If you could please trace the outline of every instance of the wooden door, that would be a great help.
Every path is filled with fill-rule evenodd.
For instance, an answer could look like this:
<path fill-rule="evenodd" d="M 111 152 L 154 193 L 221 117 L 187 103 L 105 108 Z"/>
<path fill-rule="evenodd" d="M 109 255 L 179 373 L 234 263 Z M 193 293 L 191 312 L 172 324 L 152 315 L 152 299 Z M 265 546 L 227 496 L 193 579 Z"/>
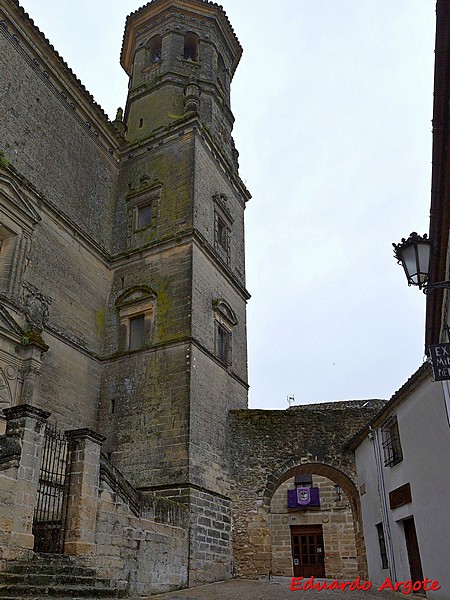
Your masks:
<path fill-rule="evenodd" d="M 291 542 L 293 562 L 294 577 L 299 577 L 301 576 L 306 578 L 312 576 L 321 578 L 325 577 L 324 550 L 322 525 L 308 525 L 306 526 L 297 526 L 291 527 Z"/>
<path fill-rule="evenodd" d="M 423 575 L 420 554 L 417 539 L 414 520 L 413 517 L 403 520 L 403 523 L 410 570 L 410 576 L 412 581 L 416 581 L 423 580 Z"/>

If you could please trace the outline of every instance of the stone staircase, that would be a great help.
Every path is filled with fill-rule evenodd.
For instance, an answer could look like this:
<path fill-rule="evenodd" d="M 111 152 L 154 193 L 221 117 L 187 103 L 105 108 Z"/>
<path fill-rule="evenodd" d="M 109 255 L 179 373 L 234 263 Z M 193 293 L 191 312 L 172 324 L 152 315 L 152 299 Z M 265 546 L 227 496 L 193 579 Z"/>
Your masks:
<path fill-rule="evenodd" d="M 127 597 L 125 590 L 116 590 L 110 587 L 110 582 L 97 578 L 95 569 L 78 565 L 72 557 L 62 555 L 42 554 L 36 554 L 31 561 L 17 561 L 12 563 L 6 571 L 0 573 L 0 600 L 42 600 L 46 599 L 57 600 L 75 600 L 89 598 L 97 600 L 103 599 L 107 600 Z"/>

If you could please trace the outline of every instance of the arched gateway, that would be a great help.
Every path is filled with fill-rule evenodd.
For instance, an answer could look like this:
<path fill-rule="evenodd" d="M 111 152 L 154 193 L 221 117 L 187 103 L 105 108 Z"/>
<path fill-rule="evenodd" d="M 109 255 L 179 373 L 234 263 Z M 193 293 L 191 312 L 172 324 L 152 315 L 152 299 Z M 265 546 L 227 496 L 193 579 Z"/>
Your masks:
<path fill-rule="evenodd" d="M 366 576 L 366 560 L 360 514 L 360 502 L 356 484 L 356 472 L 353 455 L 344 445 L 362 427 L 381 406 L 381 400 L 341 402 L 300 406 L 283 411 L 239 410 L 230 412 L 231 466 L 234 479 L 233 518 L 234 569 L 237 576 L 256 577 L 275 575 L 310 575 L 342 578 Z"/>

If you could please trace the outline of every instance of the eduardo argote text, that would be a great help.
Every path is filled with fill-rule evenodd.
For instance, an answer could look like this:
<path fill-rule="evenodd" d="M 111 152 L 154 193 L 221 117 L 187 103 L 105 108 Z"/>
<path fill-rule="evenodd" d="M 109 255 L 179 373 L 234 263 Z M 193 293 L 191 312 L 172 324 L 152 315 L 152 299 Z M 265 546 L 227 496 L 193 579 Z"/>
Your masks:
<path fill-rule="evenodd" d="M 365 580 L 361 580 L 360 575 L 352 581 L 340 581 L 336 580 L 320 581 L 316 581 L 313 575 L 310 578 L 296 577 L 291 578 L 290 591 L 325 590 L 330 590 L 367 591 L 373 588 L 372 582 Z M 397 591 L 407 595 L 413 592 L 439 590 L 440 586 L 437 580 L 431 580 L 426 577 L 422 580 L 415 581 L 409 580 L 406 581 L 392 582 L 388 576 L 382 584 L 378 586 L 377 591 L 390 590 Z"/>

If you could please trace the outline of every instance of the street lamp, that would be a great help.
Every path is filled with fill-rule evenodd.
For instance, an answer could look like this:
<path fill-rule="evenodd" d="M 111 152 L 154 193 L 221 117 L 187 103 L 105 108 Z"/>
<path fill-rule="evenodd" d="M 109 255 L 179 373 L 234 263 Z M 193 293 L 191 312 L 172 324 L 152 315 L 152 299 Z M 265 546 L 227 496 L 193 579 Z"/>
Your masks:
<path fill-rule="evenodd" d="M 336 495 L 337 501 L 341 502 L 342 500 L 342 489 L 340 485 L 339 484 L 335 484 L 334 487 Z"/>
<path fill-rule="evenodd" d="M 432 247 L 432 243 L 426 234 L 422 237 L 413 231 L 407 239 L 403 238 L 399 244 L 393 244 L 394 250 L 394 255 L 398 262 L 403 266 L 407 279 L 409 285 L 417 286 L 426 293 L 432 289 L 443 288 L 450 288 L 450 281 L 439 282 L 435 283 L 428 283 L 429 277 L 429 264 Z"/>

